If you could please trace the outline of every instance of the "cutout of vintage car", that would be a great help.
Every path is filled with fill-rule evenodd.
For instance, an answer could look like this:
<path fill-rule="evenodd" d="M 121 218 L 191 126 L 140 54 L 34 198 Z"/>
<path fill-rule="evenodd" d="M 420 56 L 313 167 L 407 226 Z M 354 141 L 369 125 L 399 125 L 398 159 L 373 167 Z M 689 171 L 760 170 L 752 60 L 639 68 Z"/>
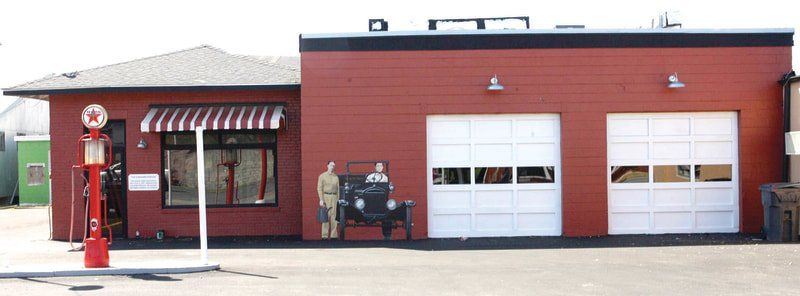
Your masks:
<path fill-rule="evenodd" d="M 393 229 L 398 228 L 404 228 L 406 232 L 406 239 L 411 241 L 412 217 L 412 210 L 416 203 L 410 200 L 398 201 L 390 196 L 394 191 L 394 186 L 389 179 L 389 161 L 378 160 L 380 161 L 348 161 L 346 165 L 346 173 L 340 176 L 340 194 L 338 214 L 340 229 L 340 239 L 345 239 L 346 227 L 381 227 L 384 240 L 390 240 Z M 381 172 L 377 171 L 378 163 L 386 170 Z"/>

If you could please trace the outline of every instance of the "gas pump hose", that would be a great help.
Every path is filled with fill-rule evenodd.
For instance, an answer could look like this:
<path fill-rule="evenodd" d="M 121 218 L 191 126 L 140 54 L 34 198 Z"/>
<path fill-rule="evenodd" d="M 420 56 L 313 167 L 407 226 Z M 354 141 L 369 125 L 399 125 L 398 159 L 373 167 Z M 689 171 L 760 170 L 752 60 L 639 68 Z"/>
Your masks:
<path fill-rule="evenodd" d="M 73 245 L 74 212 L 75 196 L 74 194 L 75 190 L 74 177 L 76 168 L 81 168 L 80 166 L 74 165 L 71 170 L 71 210 L 70 219 L 69 238 L 69 242 L 71 251 L 78 251 L 82 249 L 85 244 L 87 225 L 86 221 L 88 221 L 89 211 L 89 204 L 90 203 L 86 202 L 85 214 L 85 218 L 83 221 L 84 227 L 83 236 L 83 240 L 79 248 L 75 248 Z M 83 196 L 88 195 L 88 185 L 84 187 Z M 83 176 L 81 176 L 87 184 L 88 184 L 88 180 Z"/>

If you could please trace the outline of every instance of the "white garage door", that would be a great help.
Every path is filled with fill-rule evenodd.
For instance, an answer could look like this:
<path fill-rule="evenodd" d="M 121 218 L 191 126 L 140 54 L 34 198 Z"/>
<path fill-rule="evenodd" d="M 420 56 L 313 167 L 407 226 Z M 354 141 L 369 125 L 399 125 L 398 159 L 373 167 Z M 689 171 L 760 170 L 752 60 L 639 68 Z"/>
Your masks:
<path fill-rule="evenodd" d="M 428 217 L 429 237 L 476 237 L 499 236 L 561 235 L 561 198 L 560 135 L 559 115 L 541 115 L 480 115 L 458 116 L 431 116 L 427 117 L 428 169 Z"/>
<path fill-rule="evenodd" d="M 737 117 L 735 112 L 718 113 L 676 113 L 614 114 L 608 115 L 608 154 L 609 234 L 672 233 L 738 232 L 739 221 Z"/>

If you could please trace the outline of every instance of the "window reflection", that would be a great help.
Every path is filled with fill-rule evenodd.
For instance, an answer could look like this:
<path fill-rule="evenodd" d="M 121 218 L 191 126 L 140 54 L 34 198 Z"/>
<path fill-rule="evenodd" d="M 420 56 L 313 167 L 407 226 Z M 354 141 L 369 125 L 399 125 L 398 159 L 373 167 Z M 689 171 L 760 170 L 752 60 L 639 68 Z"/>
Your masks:
<path fill-rule="evenodd" d="M 654 182 L 690 182 L 691 165 L 657 165 L 653 166 Z"/>
<path fill-rule="evenodd" d="M 732 181 L 732 164 L 722 164 L 720 165 L 695 165 L 695 182 L 717 182 Z"/>
<path fill-rule="evenodd" d="M 510 184 L 512 179 L 512 167 L 475 167 L 475 184 Z"/>
<path fill-rule="evenodd" d="M 540 166 L 536 167 L 517 167 L 517 184 L 534 183 L 555 183 L 555 168 L 552 166 Z"/>
<path fill-rule="evenodd" d="M 259 198 L 262 173 L 262 162 L 267 164 L 266 170 L 263 202 L 270 204 L 274 204 L 276 200 L 275 190 L 274 157 L 272 150 L 266 149 L 266 153 L 262 153 L 262 149 L 239 149 L 241 156 L 240 164 L 234 170 L 234 187 L 233 204 L 254 204 Z M 167 182 L 165 190 L 165 206 L 197 205 L 198 200 L 196 152 L 191 150 L 164 150 L 164 157 Z M 226 199 L 228 168 L 220 164 L 223 150 L 204 150 L 205 168 L 206 205 L 226 205 Z M 262 161 L 262 155 L 267 158 Z"/>
<path fill-rule="evenodd" d="M 612 183 L 645 183 L 649 182 L 649 173 L 648 166 L 611 166 L 611 175 Z"/>
<path fill-rule="evenodd" d="M 470 168 L 433 168 L 433 185 L 447 185 L 466 184 L 470 184 Z"/>

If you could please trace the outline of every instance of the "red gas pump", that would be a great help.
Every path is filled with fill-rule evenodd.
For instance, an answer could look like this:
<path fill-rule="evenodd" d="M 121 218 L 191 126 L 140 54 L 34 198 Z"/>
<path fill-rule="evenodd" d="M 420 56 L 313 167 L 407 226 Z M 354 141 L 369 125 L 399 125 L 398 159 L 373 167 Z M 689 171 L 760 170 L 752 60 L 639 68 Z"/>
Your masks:
<path fill-rule="evenodd" d="M 101 105 L 93 104 L 86 107 L 82 113 L 82 122 L 89 129 L 89 133 L 80 137 L 78 141 L 78 160 L 82 169 L 89 172 L 89 199 L 88 203 L 89 215 L 89 236 L 85 241 L 85 251 L 84 264 L 86 268 L 109 267 L 108 240 L 102 236 L 102 230 L 101 189 L 100 171 L 107 169 L 112 161 L 112 148 L 110 138 L 106 135 L 100 133 L 100 129 L 107 123 L 107 112 Z"/>
<path fill-rule="evenodd" d="M 238 191 L 237 193 L 238 186 L 236 186 L 235 177 L 235 168 L 240 165 L 239 161 L 241 152 L 237 149 L 227 149 L 221 151 L 221 162 L 219 165 L 227 168 L 227 181 L 226 200 L 226 204 L 229 205 L 233 204 L 234 195 L 238 201 Z M 234 138 L 230 138 L 225 144 L 236 144 L 236 140 Z"/>

